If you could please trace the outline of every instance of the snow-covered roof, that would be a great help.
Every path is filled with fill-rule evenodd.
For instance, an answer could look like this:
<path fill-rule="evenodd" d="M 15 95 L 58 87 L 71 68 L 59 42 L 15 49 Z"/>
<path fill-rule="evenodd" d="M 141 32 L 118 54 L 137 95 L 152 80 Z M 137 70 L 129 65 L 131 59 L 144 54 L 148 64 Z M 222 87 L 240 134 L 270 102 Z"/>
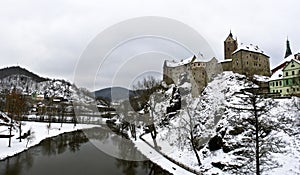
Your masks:
<path fill-rule="evenodd" d="M 254 79 L 261 82 L 268 82 L 270 78 L 270 77 L 258 75 L 254 75 Z"/>
<path fill-rule="evenodd" d="M 191 62 L 194 57 L 193 55 L 192 57 L 190 57 L 186 59 L 179 62 L 178 62 L 174 60 L 171 61 L 167 60 L 166 61 L 166 65 L 169 67 L 176 67 L 180 66 L 185 65 Z M 195 62 L 197 59 L 196 57 L 196 59 Z"/>
<path fill-rule="evenodd" d="M 283 75 L 283 68 L 282 68 L 278 70 L 274 73 L 272 75 L 269 80 L 271 81 L 274 80 L 282 79 Z"/>
<path fill-rule="evenodd" d="M 290 61 L 295 58 L 293 54 L 283 59 L 278 65 L 281 65 L 287 62 L 291 62 Z"/>
<path fill-rule="evenodd" d="M 264 52 L 264 51 L 261 50 L 258 46 L 251 44 L 247 45 L 242 43 L 238 46 L 237 50 L 234 51 L 233 54 L 241 50 L 244 50 L 253 52 L 263 54 L 267 56 Z"/>
<path fill-rule="evenodd" d="M 194 54 L 194 56 L 188 58 L 184 60 L 182 60 L 179 62 L 174 60 L 170 61 L 171 60 L 166 60 L 166 66 L 169 67 L 176 67 L 188 64 L 189 62 L 190 64 L 194 57 L 196 57 L 194 61 L 193 62 L 197 63 L 196 62 L 206 63 L 212 61 L 213 59 L 218 60 L 214 57 L 210 60 L 205 60 L 202 58 L 201 60 L 198 56 L 197 58 Z"/>
<path fill-rule="evenodd" d="M 285 63 L 289 63 L 292 59 L 293 60 L 296 62 L 300 64 L 300 60 L 295 59 L 295 54 L 293 54 L 283 59 L 277 66 L 272 69 L 272 70 L 277 68 L 279 66 Z"/>
<path fill-rule="evenodd" d="M 219 61 L 220 63 L 227 62 L 231 62 L 233 60 L 231 59 L 227 59 Z"/>
<path fill-rule="evenodd" d="M 299 64 L 300 64 L 300 60 L 294 59 L 293 60 Z"/>

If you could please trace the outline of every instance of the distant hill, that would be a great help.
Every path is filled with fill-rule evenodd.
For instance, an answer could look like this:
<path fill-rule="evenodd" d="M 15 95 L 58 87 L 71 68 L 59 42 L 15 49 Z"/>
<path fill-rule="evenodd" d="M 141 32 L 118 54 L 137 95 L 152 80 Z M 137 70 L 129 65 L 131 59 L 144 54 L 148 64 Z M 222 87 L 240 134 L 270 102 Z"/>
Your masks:
<path fill-rule="evenodd" d="M 0 70 L 0 79 L 2 79 L 9 76 L 16 75 L 24 75 L 31 78 L 33 80 L 37 82 L 40 82 L 49 80 L 49 79 L 41 77 L 29 71 L 24 68 L 22 68 L 18 66 L 12 66 L 14 67 L 9 67 L 1 69 Z"/>
<path fill-rule="evenodd" d="M 93 102 L 93 98 L 90 92 L 83 88 L 76 87 L 76 85 L 64 80 L 44 78 L 21 67 L 17 66 L 12 66 L 14 67 L 9 67 L 0 69 L 0 94 L 7 92 L 14 87 L 24 94 L 25 94 L 34 98 L 38 95 L 42 95 L 46 99 L 50 97 L 54 97 L 61 98 L 65 100 L 75 101 L 78 103 L 87 104 Z"/>
<path fill-rule="evenodd" d="M 99 90 L 98 90 L 94 92 L 96 98 L 99 97 L 103 98 L 108 101 L 110 102 L 112 101 L 116 101 L 128 99 L 130 96 L 134 96 L 136 94 L 135 91 L 130 90 L 126 88 L 120 87 L 108 87 L 110 88 L 106 88 Z"/>

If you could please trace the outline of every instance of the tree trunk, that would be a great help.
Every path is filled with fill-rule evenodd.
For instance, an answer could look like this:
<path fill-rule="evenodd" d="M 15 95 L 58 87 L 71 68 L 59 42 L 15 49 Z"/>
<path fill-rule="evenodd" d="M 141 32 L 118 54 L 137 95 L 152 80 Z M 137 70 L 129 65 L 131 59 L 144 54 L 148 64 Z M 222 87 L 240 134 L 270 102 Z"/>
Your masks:
<path fill-rule="evenodd" d="M 256 98 L 253 98 L 252 100 L 252 104 L 254 108 L 255 125 L 255 146 L 256 144 L 255 148 L 256 164 L 256 175 L 260 175 L 260 167 L 259 152 L 259 135 L 258 131 L 259 133 L 258 117 L 256 105 Z"/>
<path fill-rule="evenodd" d="M 60 117 L 61 123 L 61 127 L 62 129 L 63 121 L 63 111 L 61 114 L 61 119 Z"/>
<path fill-rule="evenodd" d="M 20 121 L 19 126 L 19 142 L 23 141 L 22 140 L 21 137 L 22 133 L 21 124 L 21 118 L 20 120 L 19 123 Z"/>
<path fill-rule="evenodd" d="M 12 124 L 10 124 L 9 131 L 9 135 L 10 135 L 9 139 L 9 143 L 8 147 L 11 147 L 11 138 L 12 128 Z"/>
<path fill-rule="evenodd" d="M 193 132 L 191 130 L 190 134 L 191 138 L 190 142 L 191 141 L 192 148 L 196 156 L 197 160 L 199 166 L 201 166 L 201 161 L 198 153 L 196 147 L 194 143 L 195 141 L 193 136 Z"/>

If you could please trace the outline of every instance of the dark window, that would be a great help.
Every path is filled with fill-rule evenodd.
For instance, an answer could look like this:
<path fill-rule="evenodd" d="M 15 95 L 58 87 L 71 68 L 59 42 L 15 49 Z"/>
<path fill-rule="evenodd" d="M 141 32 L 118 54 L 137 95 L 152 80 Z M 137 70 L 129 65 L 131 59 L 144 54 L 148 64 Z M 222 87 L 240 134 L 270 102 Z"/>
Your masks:
<path fill-rule="evenodd" d="M 276 86 L 278 86 L 278 82 L 276 80 Z"/>
<path fill-rule="evenodd" d="M 280 80 L 279 82 L 279 86 L 282 86 L 282 82 Z"/>
<path fill-rule="evenodd" d="M 287 93 L 289 93 L 289 89 L 287 89 Z"/>
<path fill-rule="evenodd" d="M 286 85 L 289 85 L 289 82 L 287 78 L 286 83 Z"/>
<path fill-rule="evenodd" d="M 288 72 L 286 72 L 286 76 L 288 76 Z"/>
<path fill-rule="evenodd" d="M 294 73 L 296 72 L 292 71 L 292 75 L 296 74 Z"/>

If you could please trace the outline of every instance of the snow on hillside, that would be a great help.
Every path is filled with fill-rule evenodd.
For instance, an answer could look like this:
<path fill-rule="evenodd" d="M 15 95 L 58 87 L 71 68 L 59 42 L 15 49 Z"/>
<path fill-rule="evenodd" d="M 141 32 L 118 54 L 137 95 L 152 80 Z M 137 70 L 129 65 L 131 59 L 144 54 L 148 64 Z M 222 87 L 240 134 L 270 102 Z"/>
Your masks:
<path fill-rule="evenodd" d="M 236 127 L 234 122 L 227 122 L 232 118 L 238 116 L 248 118 L 250 113 L 233 111 L 232 106 L 239 101 L 234 96 L 243 89 L 258 87 L 243 75 L 229 72 L 224 72 L 213 79 L 205 89 L 200 97 L 194 99 L 188 95 L 182 95 L 182 100 L 187 102 L 187 107 L 183 107 L 169 122 L 168 126 L 158 127 L 157 146 L 163 153 L 182 164 L 191 168 L 201 173 L 208 174 L 227 174 L 238 173 L 239 168 L 236 168 L 237 172 L 231 169 L 239 163 L 239 158 L 244 159 L 243 155 L 236 156 L 238 149 L 242 149 L 242 146 L 237 146 L 233 149 L 227 150 L 221 145 L 226 144 L 238 144 L 243 142 L 248 132 L 246 129 L 240 133 L 232 136 L 232 130 Z M 300 174 L 300 164 L 299 109 L 296 105 L 291 104 L 298 104 L 299 98 L 285 99 L 268 99 L 267 101 L 275 105 L 271 107 L 270 113 L 276 122 L 284 120 L 283 128 L 292 128 L 288 132 L 282 129 L 271 131 L 271 136 L 277 138 L 282 138 L 285 142 L 284 152 L 271 153 L 272 159 L 278 166 L 263 172 L 263 174 Z M 196 139 L 196 144 L 202 165 L 198 165 L 196 157 L 193 151 L 191 143 L 188 138 L 190 137 L 191 130 Z M 220 148 L 214 150 L 210 150 L 208 142 L 217 136 L 221 139 Z M 153 143 L 150 133 L 143 136 L 149 143 Z M 166 103 L 162 102 L 155 105 L 160 106 L 159 111 L 166 107 Z M 160 124 L 156 123 L 157 127 Z"/>
<path fill-rule="evenodd" d="M 77 86 L 71 83 L 64 80 L 54 80 L 56 79 L 39 82 L 38 82 L 34 80 L 30 77 L 23 75 L 15 74 L 17 75 L 11 75 L 4 78 L 0 79 L 1 86 L 0 87 L 0 92 L 3 92 L 11 89 L 15 87 L 25 95 L 28 95 L 33 97 L 34 98 L 39 95 L 41 95 L 45 98 L 49 98 L 52 97 L 65 99 L 71 101 L 75 101 L 83 103 L 89 103 L 93 101 L 93 98 L 90 93 L 86 90 L 79 88 L 75 87 Z"/>

